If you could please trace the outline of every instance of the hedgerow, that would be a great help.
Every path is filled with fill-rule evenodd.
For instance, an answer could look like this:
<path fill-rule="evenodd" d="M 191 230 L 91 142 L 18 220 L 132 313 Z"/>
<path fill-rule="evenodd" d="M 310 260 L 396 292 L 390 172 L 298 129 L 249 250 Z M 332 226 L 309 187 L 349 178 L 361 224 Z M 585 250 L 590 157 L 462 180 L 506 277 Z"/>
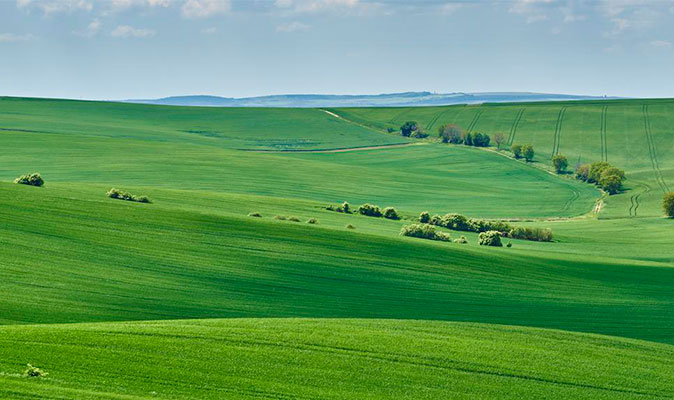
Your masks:
<path fill-rule="evenodd" d="M 150 199 L 146 196 L 140 196 L 134 195 L 128 192 L 122 191 L 116 188 L 112 188 L 105 194 L 111 198 L 129 201 L 144 203 L 151 203 Z"/>
<path fill-rule="evenodd" d="M 532 227 L 514 227 L 507 223 L 502 221 L 495 221 L 475 219 L 468 218 L 459 214 L 452 213 L 441 216 L 435 215 L 427 220 L 429 224 L 459 231 L 476 232 L 478 233 L 490 231 L 497 231 L 503 236 L 512 237 L 518 239 L 549 242 L 553 238 L 551 230 Z"/>
<path fill-rule="evenodd" d="M 19 177 L 14 180 L 14 183 L 40 187 L 44 185 L 44 181 L 43 179 L 39 173 L 32 173 L 34 174 L 23 175 Z"/>
<path fill-rule="evenodd" d="M 396 220 L 400 219 L 400 216 L 395 208 L 391 207 L 387 207 L 385 208 L 384 208 L 382 213 L 384 217 L 385 218 L 389 219 Z"/>
<path fill-rule="evenodd" d="M 380 217 L 383 215 L 379 206 L 374 205 L 367 203 L 362 205 L 357 209 L 358 213 L 362 215 L 374 217 Z"/>
<path fill-rule="evenodd" d="M 431 225 L 427 224 L 410 224 L 412 225 L 403 226 L 400 233 L 401 235 L 406 236 L 427 239 L 431 240 L 446 241 L 451 241 L 451 236 L 448 234 L 443 232 L 437 231 L 435 227 Z"/>
<path fill-rule="evenodd" d="M 625 179 L 625 172 L 613 166 L 606 162 L 601 161 L 588 164 L 580 165 L 576 170 L 575 174 L 577 179 L 590 183 L 596 184 L 610 194 L 615 194 L 621 191 L 623 182 Z"/>

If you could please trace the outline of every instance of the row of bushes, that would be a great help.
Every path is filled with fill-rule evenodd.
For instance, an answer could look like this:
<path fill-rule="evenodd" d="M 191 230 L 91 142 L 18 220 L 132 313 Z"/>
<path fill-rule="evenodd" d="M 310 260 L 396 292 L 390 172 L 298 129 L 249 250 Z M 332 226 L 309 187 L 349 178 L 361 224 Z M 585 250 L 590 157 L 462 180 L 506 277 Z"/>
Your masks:
<path fill-rule="evenodd" d="M 443 143 L 462 144 L 479 147 L 489 147 L 491 140 L 490 135 L 479 133 L 464 132 L 458 125 L 450 124 L 438 127 L 438 136 Z"/>
<path fill-rule="evenodd" d="M 535 155 L 535 151 L 532 145 L 526 144 L 525 145 L 519 144 L 513 144 L 510 149 L 516 159 L 524 158 L 528 162 L 532 162 Z"/>
<path fill-rule="evenodd" d="M 502 221 L 493 221 L 468 218 L 459 214 L 447 214 L 443 216 L 436 215 L 430 216 L 429 212 L 422 212 L 419 217 L 419 222 L 426 224 L 439 226 L 454 230 L 462 231 L 477 232 L 481 233 L 491 231 L 499 232 L 502 236 L 533 241 L 551 242 L 553 238 L 551 229 L 545 229 L 533 227 L 514 227 Z"/>
<path fill-rule="evenodd" d="M 449 242 L 451 241 L 451 235 L 447 233 L 439 231 L 437 231 L 433 225 L 422 223 L 403 226 L 400 233 L 400 234 L 404 236 L 433 240 Z M 502 247 L 501 236 L 499 232 L 495 231 L 488 231 L 484 232 L 481 232 L 478 237 L 479 245 Z M 468 242 L 464 235 L 452 242 L 466 245 Z M 511 247 L 510 242 L 507 247 Z"/>
<path fill-rule="evenodd" d="M 378 206 L 367 203 L 362 205 L 355 210 L 356 213 L 359 214 L 372 217 L 383 217 L 388 219 L 397 220 L 401 218 L 400 215 L 396 209 L 392 207 L 386 207 L 382 209 Z M 344 202 L 342 205 L 338 206 L 328 205 L 326 208 L 327 210 L 345 213 L 353 213 L 351 206 L 348 202 Z"/>
<path fill-rule="evenodd" d="M 596 184 L 610 194 L 617 194 L 622 188 L 622 184 L 625 179 L 625 172 L 613 166 L 606 162 L 601 161 L 588 164 L 579 165 L 576 171 L 576 178 L 585 182 Z"/>
<path fill-rule="evenodd" d="M 140 196 L 134 195 L 128 192 L 122 191 L 116 188 L 112 188 L 105 194 L 111 198 L 129 201 L 144 203 L 151 203 L 150 199 L 146 196 Z"/>

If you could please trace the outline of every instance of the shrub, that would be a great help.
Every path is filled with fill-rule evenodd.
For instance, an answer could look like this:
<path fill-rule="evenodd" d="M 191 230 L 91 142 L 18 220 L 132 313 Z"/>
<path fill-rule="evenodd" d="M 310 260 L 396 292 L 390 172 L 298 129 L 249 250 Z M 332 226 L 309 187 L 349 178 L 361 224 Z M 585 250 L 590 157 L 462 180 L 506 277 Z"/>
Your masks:
<path fill-rule="evenodd" d="M 478 237 L 479 245 L 485 246 L 489 246 L 502 247 L 502 243 L 500 237 L 500 233 L 496 231 L 489 231 L 480 233 Z"/>
<path fill-rule="evenodd" d="M 469 226 L 468 231 L 480 232 L 491 231 L 489 230 L 497 231 L 503 233 L 507 232 L 512 228 L 507 223 L 500 221 L 489 221 L 485 220 L 469 219 L 468 222 Z"/>
<path fill-rule="evenodd" d="M 525 159 L 528 162 L 532 162 L 534 158 L 535 154 L 535 153 L 534 149 L 532 145 L 523 145 L 521 149 L 522 155 Z"/>
<path fill-rule="evenodd" d="M 341 208 L 342 212 L 347 213 L 351 213 L 351 208 L 349 203 L 345 201 L 342 205 Z"/>
<path fill-rule="evenodd" d="M 553 238 L 552 230 L 548 229 L 545 229 L 533 227 L 515 227 L 508 232 L 508 236 L 512 238 L 519 239 L 534 241 L 547 242 L 551 242 Z"/>
<path fill-rule="evenodd" d="M 468 242 L 465 236 L 461 236 L 460 238 L 454 240 L 454 243 L 463 244 L 467 244 Z"/>
<path fill-rule="evenodd" d="M 463 138 L 463 143 L 466 145 L 472 146 L 473 144 L 473 137 L 471 133 L 469 132 L 465 134 Z"/>
<path fill-rule="evenodd" d="M 393 133 L 397 130 L 396 129 L 392 127 L 388 127 L 387 130 L 388 133 Z"/>
<path fill-rule="evenodd" d="M 355 226 L 351 224 L 347 224 L 346 227 L 348 229 L 356 229 L 356 227 Z"/>
<path fill-rule="evenodd" d="M 379 207 L 375 205 L 372 205 L 368 203 L 361 205 L 357 210 L 358 213 L 362 215 L 374 217 L 381 217 L 382 213 Z"/>
<path fill-rule="evenodd" d="M 674 192 L 669 192 L 664 195 L 663 200 L 663 208 L 666 215 L 671 218 L 674 218 Z"/>
<path fill-rule="evenodd" d="M 430 221 L 430 214 L 426 211 L 425 211 L 421 213 L 419 217 L 419 222 L 422 223 L 429 223 Z"/>
<path fill-rule="evenodd" d="M 287 216 L 277 215 L 273 217 L 275 218 L 273 219 L 284 221 L 288 219 L 288 217 Z"/>
<path fill-rule="evenodd" d="M 23 175 L 19 177 L 14 180 L 14 183 L 40 187 L 44 185 L 44 181 L 39 173 L 32 173 L 34 174 Z"/>
<path fill-rule="evenodd" d="M 262 215 L 258 212 L 251 212 L 253 213 L 249 213 L 248 216 L 253 217 L 262 217 Z"/>
<path fill-rule="evenodd" d="M 457 125 L 449 124 L 451 125 L 444 125 L 438 128 L 438 135 L 443 143 L 459 144 L 463 142 L 463 138 L 462 137 L 463 133 L 461 128 Z"/>
<path fill-rule="evenodd" d="M 384 218 L 395 220 L 401 219 L 396 209 L 392 207 L 387 207 L 383 209 L 383 214 Z"/>
<path fill-rule="evenodd" d="M 306 222 L 309 224 L 318 224 L 318 220 L 315 218 L 311 218 Z"/>
<path fill-rule="evenodd" d="M 587 182 L 589 179 L 590 164 L 584 164 L 577 167 L 575 172 L 577 180 L 578 179 Z"/>
<path fill-rule="evenodd" d="M 436 214 L 431 217 L 428 223 L 432 225 L 441 226 L 442 226 L 442 217 Z"/>
<path fill-rule="evenodd" d="M 336 209 L 333 205 L 329 205 L 324 209 L 331 211 L 336 211 Z"/>
<path fill-rule="evenodd" d="M 137 196 L 132 194 L 128 192 L 122 191 L 118 189 L 112 188 L 106 193 L 107 197 L 123 200 L 144 203 L 151 203 L 150 199 L 146 196 Z"/>
<path fill-rule="evenodd" d="M 32 366 L 29 362 L 23 375 L 27 377 L 44 377 L 48 375 L 48 373 L 41 369 L 37 367 Z"/>
<path fill-rule="evenodd" d="M 610 167 L 609 163 L 601 161 L 603 162 L 595 162 L 590 164 L 589 168 L 588 177 L 587 181 L 591 183 L 598 183 L 602 173 L 606 168 Z"/>
<path fill-rule="evenodd" d="M 402 136 L 409 137 L 412 133 L 418 129 L 418 125 L 417 122 L 413 121 L 406 121 L 400 128 L 400 129 Z"/>
<path fill-rule="evenodd" d="M 468 220 L 465 216 L 458 214 L 447 214 L 442 217 L 441 222 L 441 226 L 451 229 L 461 231 L 472 231 L 470 224 Z"/>
<path fill-rule="evenodd" d="M 619 175 L 602 173 L 601 177 L 599 179 L 599 186 L 610 194 L 615 194 L 621 191 L 622 186 L 622 182 L 623 180 Z"/>
<path fill-rule="evenodd" d="M 552 162 L 556 172 L 559 174 L 565 171 L 568 166 L 568 161 L 566 157 L 566 156 L 559 154 L 556 155 L 552 157 Z"/>
<path fill-rule="evenodd" d="M 509 241 L 506 246 L 507 248 L 511 248 L 512 246 L 512 242 Z"/>
<path fill-rule="evenodd" d="M 438 232 L 435 227 L 427 224 L 413 224 L 411 225 L 403 226 L 400 233 L 401 235 L 432 240 L 446 241 L 450 241 L 452 237 L 448 234 L 443 232 Z"/>
<path fill-rule="evenodd" d="M 410 136 L 418 139 L 427 138 L 429 135 L 426 131 L 421 128 L 417 128 Z"/>
<path fill-rule="evenodd" d="M 287 221 L 295 222 L 299 222 L 301 221 L 300 218 L 299 218 L 295 216 L 291 216 L 287 218 L 289 220 Z"/>
<path fill-rule="evenodd" d="M 490 143 L 490 137 L 485 134 L 477 133 L 473 136 L 472 141 L 472 145 L 478 147 L 488 147 Z"/>
<path fill-rule="evenodd" d="M 510 149 L 516 159 L 520 159 L 522 156 L 522 145 L 518 144 L 513 144 Z"/>

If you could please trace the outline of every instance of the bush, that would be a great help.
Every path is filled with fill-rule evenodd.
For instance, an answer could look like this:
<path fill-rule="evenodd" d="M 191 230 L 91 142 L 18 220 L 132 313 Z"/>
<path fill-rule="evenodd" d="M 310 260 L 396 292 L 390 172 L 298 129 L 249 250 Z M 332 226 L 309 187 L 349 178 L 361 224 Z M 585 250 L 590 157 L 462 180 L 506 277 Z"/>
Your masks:
<path fill-rule="evenodd" d="M 23 375 L 27 377 L 44 377 L 48 375 L 48 373 L 41 369 L 33 366 L 29 363 L 28 363 Z"/>
<path fill-rule="evenodd" d="M 419 222 L 422 223 L 429 223 L 430 221 L 430 214 L 426 211 L 425 211 L 421 213 L 419 217 Z"/>
<path fill-rule="evenodd" d="M 490 138 L 487 134 L 476 133 L 472 138 L 472 145 L 478 147 L 488 147 L 490 143 Z"/>
<path fill-rule="evenodd" d="M 396 209 L 392 207 L 387 207 L 383 209 L 383 214 L 384 218 L 395 220 L 401 219 Z"/>
<path fill-rule="evenodd" d="M 441 226 L 451 229 L 461 231 L 472 231 L 470 224 L 468 220 L 465 216 L 457 214 L 445 214 L 441 219 Z"/>
<path fill-rule="evenodd" d="M 664 195 L 663 200 L 663 208 L 666 215 L 671 218 L 674 218 L 674 192 L 669 192 Z"/>
<path fill-rule="evenodd" d="M 533 227 L 515 227 L 508 232 L 508 236 L 512 238 L 519 239 L 534 241 L 547 242 L 551 242 L 553 238 L 552 230 L 548 229 L 545 229 Z"/>
<path fill-rule="evenodd" d="M 452 237 L 448 234 L 443 232 L 438 232 L 435 227 L 427 224 L 413 224 L 411 225 L 403 226 L 400 233 L 401 235 L 406 236 L 427 239 L 431 240 L 446 241 L 450 241 Z"/>
<path fill-rule="evenodd" d="M 516 159 L 520 159 L 522 156 L 522 145 L 518 144 L 513 144 L 510 149 Z"/>
<path fill-rule="evenodd" d="M 357 210 L 358 213 L 362 215 L 374 217 L 381 217 L 382 213 L 379 207 L 375 205 L 372 205 L 368 203 L 361 205 Z"/>
<path fill-rule="evenodd" d="M 342 205 L 341 207 L 341 211 L 345 213 L 351 213 L 351 208 L 349 203 L 345 201 Z"/>
<path fill-rule="evenodd" d="M 609 174 L 602 174 L 599 180 L 599 186 L 610 194 L 615 194 L 621 191 L 622 187 L 622 183 L 623 179 L 619 175 Z"/>
<path fill-rule="evenodd" d="M 253 217 L 262 217 L 262 215 L 258 212 L 251 212 L 253 213 L 249 213 L 248 216 Z"/>
<path fill-rule="evenodd" d="M 318 224 L 318 219 L 314 218 L 310 218 L 307 222 L 309 224 Z"/>
<path fill-rule="evenodd" d="M 290 216 L 289 218 L 288 216 L 288 221 L 295 222 L 299 222 L 301 221 L 300 218 L 299 218 L 295 216 Z"/>
<path fill-rule="evenodd" d="M 444 125 L 438 128 L 438 135 L 443 143 L 461 144 L 463 141 L 463 137 L 462 139 L 463 134 L 462 129 L 457 125 L 449 124 L 451 125 Z"/>
<path fill-rule="evenodd" d="M 575 172 L 577 180 L 578 179 L 587 182 L 589 179 L 590 164 L 584 164 L 577 167 Z"/>
<path fill-rule="evenodd" d="M 44 185 L 44 181 L 39 173 L 32 173 L 34 174 L 23 175 L 18 178 L 14 179 L 14 183 L 40 187 Z"/>
<path fill-rule="evenodd" d="M 489 246 L 502 247 L 502 243 L 500 237 L 500 233 L 496 231 L 489 231 L 480 233 L 478 237 L 479 245 L 485 246 Z"/>
<path fill-rule="evenodd" d="M 351 224 L 347 224 L 346 227 L 348 229 L 356 229 L 356 227 L 355 226 Z"/>
<path fill-rule="evenodd" d="M 535 153 L 534 149 L 532 145 L 523 145 L 521 149 L 522 155 L 525 159 L 528 162 L 532 162 L 534 158 L 535 154 Z"/>
<path fill-rule="evenodd" d="M 511 248 L 512 246 L 512 242 L 509 241 L 506 246 L 507 248 Z"/>
<path fill-rule="evenodd" d="M 589 168 L 588 177 L 587 181 L 591 183 L 598 183 L 602 173 L 605 169 L 610 167 L 609 163 L 601 161 L 603 162 L 595 162 L 590 164 Z"/>
<path fill-rule="evenodd" d="M 112 188 L 106 193 L 107 197 L 123 200 L 144 203 L 151 203 L 150 199 L 146 196 L 137 196 L 132 194 L 128 192 L 122 191 L 118 189 Z"/>
<path fill-rule="evenodd" d="M 400 127 L 401 135 L 407 137 L 411 136 L 412 132 L 416 131 L 418 129 L 418 125 L 417 122 L 413 121 L 407 121 Z"/>
<path fill-rule="evenodd" d="M 388 127 L 387 130 L 388 133 L 393 133 L 397 130 L 396 129 L 392 127 Z"/>
<path fill-rule="evenodd" d="M 566 157 L 566 156 L 559 154 L 556 155 L 552 157 L 552 162 L 556 172 L 559 174 L 564 172 L 568 166 L 568 161 Z"/>
<path fill-rule="evenodd" d="M 287 220 L 289 218 L 287 216 L 277 215 L 273 217 L 275 218 L 274 219 L 278 220 L 283 221 Z"/>
<path fill-rule="evenodd" d="M 420 139 L 427 138 L 429 135 L 426 131 L 420 128 L 417 128 L 410 136 L 414 138 Z"/>
<path fill-rule="evenodd" d="M 465 236 L 461 236 L 460 238 L 454 240 L 454 243 L 463 244 L 467 244 L 468 242 Z"/>
<path fill-rule="evenodd" d="M 463 136 L 463 143 L 466 145 L 472 146 L 473 144 L 473 138 L 471 133 L 469 132 Z"/>

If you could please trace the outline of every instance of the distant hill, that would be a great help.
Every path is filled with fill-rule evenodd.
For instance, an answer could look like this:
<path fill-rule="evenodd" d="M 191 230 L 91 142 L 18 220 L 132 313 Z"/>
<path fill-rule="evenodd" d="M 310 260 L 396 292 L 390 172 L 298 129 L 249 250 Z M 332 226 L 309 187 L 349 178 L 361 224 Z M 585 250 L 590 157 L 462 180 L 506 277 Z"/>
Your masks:
<path fill-rule="evenodd" d="M 516 92 L 453 93 L 445 94 L 426 92 L 406 92 L 399 93 L 372 95 L 332 95 L 298 94 L 276 95 L 242 98 L 231 98 L 215 96 L 198 95 L 190 96 L 175 96 L 157 99 L 147 99 L 125 100 L 123 102 L 164 105 L 187 106 L 232 107 L 350 107 L 423 106 L 484 103 L 491 102 L 521 102 L 540 101 L 608 99 L 608 97 L 555 94 Z"/>

